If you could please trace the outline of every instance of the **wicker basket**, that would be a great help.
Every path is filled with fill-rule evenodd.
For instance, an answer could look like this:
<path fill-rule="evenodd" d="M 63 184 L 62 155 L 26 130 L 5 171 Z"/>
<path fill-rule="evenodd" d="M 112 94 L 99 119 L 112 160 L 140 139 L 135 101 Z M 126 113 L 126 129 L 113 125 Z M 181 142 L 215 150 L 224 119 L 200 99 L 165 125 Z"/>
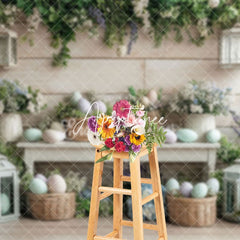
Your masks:
<path fill-rule="evenodd" d="M 76 210 L 75 193 L 70 193 L 56 194 L 50 193 L 52 194 L 38 194 L 28 193 L 28 202 L 31 214 L 32 214 L 34 218 L 41 220 L 61 220 L 73 218 Z"/>
<path fill-rule="evenodd" d="M 186 226 L 199 227 L 210 226 L 214 224 L 216 220 L 216 202 L 217 196 L 200 199 L 189 198 L 175 197 L 168 195 L 167 198 L 168 214 L 170 221 L 178 225 Z"/>

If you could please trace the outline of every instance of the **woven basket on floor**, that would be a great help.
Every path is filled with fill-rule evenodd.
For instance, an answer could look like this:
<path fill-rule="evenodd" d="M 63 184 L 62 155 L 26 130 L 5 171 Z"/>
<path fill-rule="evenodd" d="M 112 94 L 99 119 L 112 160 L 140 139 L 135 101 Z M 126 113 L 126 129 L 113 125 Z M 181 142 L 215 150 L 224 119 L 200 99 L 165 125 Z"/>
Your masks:
<path fill-rule="evenodd" d="M 178 225 L 186 226 L 199 227 L 210 226 L 214 224 L 216 220 L 216 201 L 217 197 L 216 196 L 212 197 L 209 197 L 201 199 L 174 197 L 168 194 L 167 199 L 168 214 L 170 221 Z"/>
<path fill-rule="evenodd" d="M 76 210 L 75 193 L 71 193 L 53 194 L 54 193 L 48 194 L 38 194 L 28 193 L 28 202 L 31 214 L 32 214 L 34 218 L 41 220 L 61 220 L 73 218 Z"/>

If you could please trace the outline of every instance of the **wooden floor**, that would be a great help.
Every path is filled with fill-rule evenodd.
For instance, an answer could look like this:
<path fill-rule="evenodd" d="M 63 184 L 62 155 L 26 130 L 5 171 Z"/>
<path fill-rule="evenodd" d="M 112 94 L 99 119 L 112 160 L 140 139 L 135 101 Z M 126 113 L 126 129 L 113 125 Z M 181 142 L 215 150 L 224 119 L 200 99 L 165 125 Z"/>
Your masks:
<path fill-rule="evenodd" d="M 66 221 L 54 222 L 46 222 L 23 218 L 18 221 L 0 224 L 0 240 L 86 240 L 88 220 L 87 218 L 83 219 L 74 219 Z M 214 226 L 206 228 L 194 228 L 182 227 L 169 224 L 167 226 L 168 235 L 170 240 L 240 240 L 240 224 L 236 224 L 223 221 L 218 221 Z M 105 234 L 111 231 L 112 219 L 102 218 L 99 221 L 99 234 Z M 157 240 L 157 236 L 156 232 L 150 231 L 145 231 L 145 240 Z M 133 240 L 132 228 L 125 227 L 124 230 L 124 238 L 128 240 Z"/>

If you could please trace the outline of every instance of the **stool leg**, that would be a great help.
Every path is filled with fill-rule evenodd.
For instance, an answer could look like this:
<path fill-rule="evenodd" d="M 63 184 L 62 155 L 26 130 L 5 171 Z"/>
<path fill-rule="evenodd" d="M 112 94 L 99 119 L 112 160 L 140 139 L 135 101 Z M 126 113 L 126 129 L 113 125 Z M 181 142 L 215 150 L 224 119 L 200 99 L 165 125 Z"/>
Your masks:
<path fill-rule="evenodd" d="M 117 233 L 116 238 L 122 238 L 122 226 L 121 224 L 123 212 L 123 195 L 121 194 L 114 194 L 113 199 L 113 230 L 118 232 Z M 123 182 L 121 181 L 121 177 L 123 174 L 123 160 L 121 159 L 115 158 L 114 161 L 114 182 L 113 187 L 116 188 L 123 188 Z"/>
<path fill-rule="evenodd" d="M 160 194 L 154 200 L 156 214 L 156 218 L 158 227 L 158 231 L 159 239 L 167 240 L 167 233 L 166 228 L 165 215 L 164 210 L 162 193 L 161 184 L 159 167 L 157 153 L 157 149 L 158 148 L 154 147 L 152 152 L 149 155 L 149 161 L 151 176 L 152 182 L 153 192 L 157 192 Z"/>
<path fill-rule="evenodd" d="M 142 205 L 141 188 L 141 184 L 140 165 L 140 159 L 141 158 L 137 157 L 134 162 L 130 162 L 131 183 L 132 197 L 132 204 L 133 220 L 134 240 L 142 240 L 144 239 L 143 230 L 143 224 Z"/>
<path fill-rule="evenodd" d="M 94 168 L 92 184 L 92 188 L 91 199 L 90 210 L 88 227 L 88 231 L 87 240 L 93 240 L 95 235 L 96 235 L 97 229 L 98 218 L 99 212 L 99 201 L 100 203 L 99 196 L 100 196 L 99 189 L 102 183 L 103 163 L 104 162 L 99 162 L 101 163 L 95 163 Z M 95 158 L 95 162 L 99 159 L 101 158 L 102 154 L 96 151 Z"/>

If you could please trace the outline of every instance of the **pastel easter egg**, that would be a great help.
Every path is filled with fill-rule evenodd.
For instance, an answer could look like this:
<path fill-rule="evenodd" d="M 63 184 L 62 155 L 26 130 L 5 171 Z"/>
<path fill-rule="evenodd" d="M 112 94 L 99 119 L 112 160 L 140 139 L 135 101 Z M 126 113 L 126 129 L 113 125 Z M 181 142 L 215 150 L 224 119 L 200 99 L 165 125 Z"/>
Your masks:
<path fill-rule="evenodd" d="M 169 194 L 173 194 L 174 195 L 178 193 L 180 186 L 179 187 L 179 182 L 174 178 L 170 178 L 167 182 L 165 188 L 166 186 L 166 190 Z"/>
<path fill-rule="evenodd" d="M 49 130 L 45 130 L 42 137 L 45 142 L 50 143 L 54 143 L 52 144 L 57 143 L 63 141 L 65 138 L 66 137 L 65 132 L 63 132 L 51 129 L 47 129 Z"/>
<path fill-rule="evenodd" d="M 26 129 L 23 134 L 24 137 L 27 141 L 32 142 L 39 141 L 42 137 L 42 131 L 40 129 L 36 128 L 28 128 L 30 129 Z"/>
<path fill-rule="evenodd" d="M 107 108 L 104 102 L 100 101 L 96 101 L 94 105 L 93 104 L 93 109 L 94 111 L 98 111 L 100 113 L 106 113 L 107 109 Z"/>
<path fill-rule="evenodd" d="M 165 136 L 166 138 L 165 143 L 167 143 L 171 144 L 176 142 L 177 140 L 177 136 L 172 130 L 168 129 L 164 129 L 165 133 L 166 132 Z"/>
<path fill-rule="evenodd" d="M 46 183 L 47 183 L 47 179 L 43 174 L 39 174 L 39 173 L 35 175 L 35 179 L 36 178 L 40 179 Z"/>
<path fill-rule="evenodd" d="M 208 188 L 207 184 L 203 183 L 200 183 L 196 184 L 193 188 L 192 193 L 191 191 L 191 196 L 194 198 L 204 198 L 206 197 L 208 192 Z"/>
<path fill-rule="evenodd" d="M 49 192 L 54 193 L 65 193 L 66 191 L 67 186 L 65 181 L 63 177 L 57 174 L 53 175 L 48 178 L 48 182 L 47 182 L 49 190 Z"/>
<path fill-rule="evenodd" d="M 65 132 L 65 130 L 63 124 L 59 122 L 54 122 L 56 121 L 52 122 L 51 127 L 50 125 L 50 129 L 52 129 L 58 131 Z"/>
<path fill-rule="evenodd" d="M 148 99 L 152 102 L 150 103 L 155 103 L 157 101 L 158 97 L 158 96 L 157 92 L 153 89 L 151 89 L 148 93 L 147 95 Z"/>
<path fill-rule="evenodd" d="M 47 193 L 48 190 L 47 185 L 44 181 L 38 178 L 34 178 L 31 182 L 29 187 L 32 193 L 37 194 L 43 194 Z"/>
<path fill-rule="evenodd" d="M 81 98 L 78 102 L 78 108 L 81 112 L 86 113 L 87 113 L 90 108 L 91 104 L 90 103 L 87 99 L 83 98 Z"/>
<path fill-rule="evenodd" d="M 190 197 L 193 187 L 193 185 L 189 182 L 183 182 L 180 187 L 180 193 L 185 197 Z"/>
<path fill-rule="evenodd" d="M 11 205 L 10 206 L 10 201 L 8 196 L 4 193 L 1 193 L 1 214 L 4 215 L 7 213 L 8 213 L 9 210 Z"/>
<path fill-rule="evenodd" d="M 77 105 L 79 101 L 82 97 L 83 96 L 79 93 L 81 92 L 76 91 L 74 92 L 73 93 L 71 97 L 71 100 L 72 104 Z"/>
<path fill-rule="evenodd" d="M 215 178 L 210 178 L 207 182 L 208 190 L 208 194 L 212 196 L 217 195 L 218 191 L 219 193 L 220 186 L 219 181 Z"/>
<path fill-rule="evenodd" d="M 184 128 L 183 129 L 179 129 L 176 133 L 178 140 L 180 140 L 182 142 L 190 142 L 188 143 L 196 141 L 198 137 L 198 134 L 194 131 L 190 129 Z"/>
<path fill-rule="evenodd" d="M 149 106 L 151 102 L 150 101 L 148 97 L 144 96 L 141 98 L 141 102 L 144 106 L 148 107 L 146 106 Z"/>
<path fill-rule="evenodd" d="M 211 129 L 213 130 L 208 131 L 206 135 L 206 138 L 208 142 L 213 143 L 217 143 L 221 138 L 221 133 L 220 131 L 216 129 Z"/>

